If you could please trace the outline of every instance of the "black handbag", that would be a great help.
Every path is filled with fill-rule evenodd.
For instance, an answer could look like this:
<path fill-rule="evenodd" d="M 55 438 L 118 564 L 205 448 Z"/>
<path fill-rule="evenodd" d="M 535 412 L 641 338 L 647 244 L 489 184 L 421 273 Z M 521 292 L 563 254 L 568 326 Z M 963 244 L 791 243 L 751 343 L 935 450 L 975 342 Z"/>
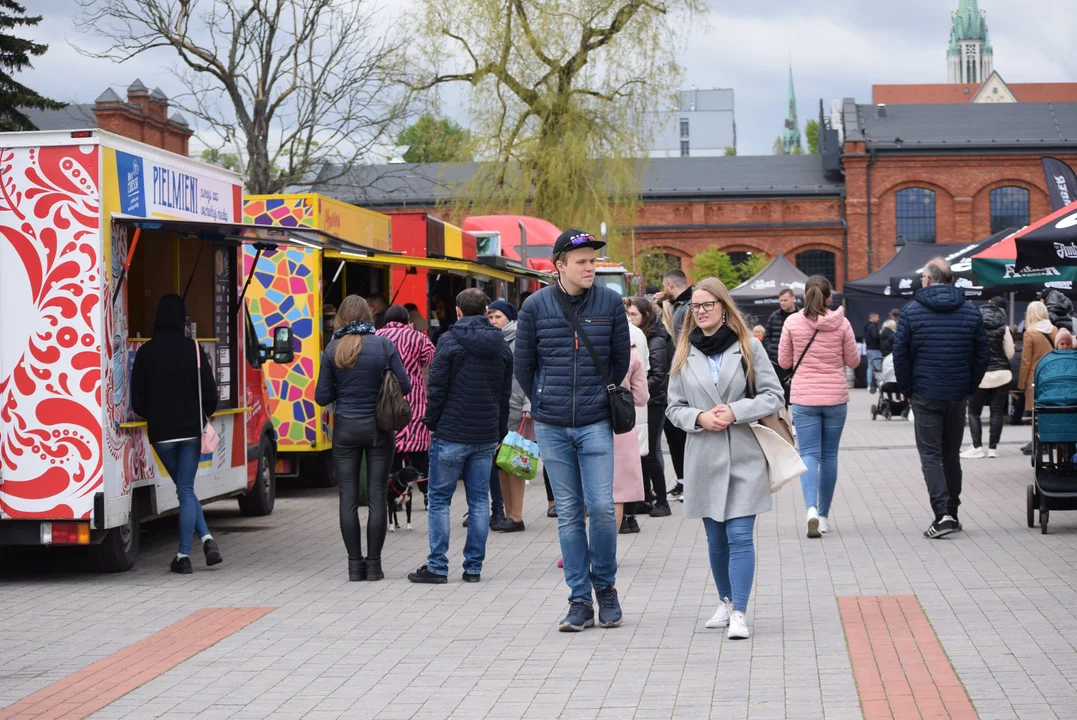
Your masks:
<path fill-rule="evenodd" d="M 602 378 L 606 388 L 613 432 L 617 434 L 628 433 L 634 429 L 636 420 L 634 398 L 631 391 L 614 383 L 608 373 L 605 366 L 600 360 L 588 336 L 581 326 L 567 299 L 558 287 L 554 291 L 568 320 L 574 328 L 577 338 L 582 340 Z"/>
<path fill-rule="evenodd" d="M 413 411 L 401 388 L 399 381 L 391 368 L 388 346 L 386 350 L 386 365 L 383 371 L 382 383 L 376 403 L 376 425 L 379 430 L 386 433 L 403 430 L 412 421 Z"/>

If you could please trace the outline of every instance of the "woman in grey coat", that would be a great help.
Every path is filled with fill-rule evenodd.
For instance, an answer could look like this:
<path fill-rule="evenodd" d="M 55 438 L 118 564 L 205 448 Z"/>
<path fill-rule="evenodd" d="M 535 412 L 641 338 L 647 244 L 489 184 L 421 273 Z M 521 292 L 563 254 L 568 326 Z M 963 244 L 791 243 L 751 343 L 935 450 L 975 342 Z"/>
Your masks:
<path fill-rule="evenodd" d="M 522 520 L 523 499 L 526 483 L 524 479 L 500 470 L 495 463 L 493 467 L 504 499 L 505 520 L 491 526 L 491 530 L 502 532 L 520 532 L 526 528 Z M 501 329 L 510 349 L 514 351 L 516 331 L 517 309 L 506 301 L 498 300 L 488 305 L 487 314 L 492 324 Z M 530 416 L 530 401 L 514 376 L 512 383 L 512 392 L 510 396 L 508 426 L 510 432 L 519 430 L 523 418 Z"/>
<path fill-rule="evenodd" d="M 749 425 L 784 408 L 784 393 L 763 345 L 753 336 L 722 282 L 709 277 L 695 284 L 684 332 L 680 335 L 669 378 L 667 419 L 687 434 L 684 464 L 683 517 L 703 519 L 708 541 L 711 569 L 720 597 L 719 608 L 705 626 L 709 628 L 728 627 L 729 639 L 749 638 L 745 614 L 754 574 L 755 554 L 753 537 L 755 516 L 772 508 L 767 461 Z"/>

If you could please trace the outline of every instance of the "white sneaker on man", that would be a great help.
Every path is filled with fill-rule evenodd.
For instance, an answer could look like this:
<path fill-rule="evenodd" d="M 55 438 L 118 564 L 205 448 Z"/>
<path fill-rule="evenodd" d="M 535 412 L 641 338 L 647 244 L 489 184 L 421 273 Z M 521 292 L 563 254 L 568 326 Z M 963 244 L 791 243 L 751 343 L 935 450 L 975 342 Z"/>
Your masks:
<path fill-rule="evenodd" d="M 750 634 L 744 613 L 738 612 L 732 612 L 730 615 L 727 639 L 748 639 Z"/>
<path fill-rule="evenodd" d="M 711 629 L 724 628 L 729 625 L 732 608 L 731 602 L 727 599 L 723 599 L 712 618 L 706 622 L 705 627 Z"/>
<path fill-rule="evenodd" d="M 982 447 L 973 447 L 960 453 L 960 457 L 964 459 L 981 459 L 986 456 Z"/>
<path fill-rule="evenodd" d="M 819 516 L 819 532 L 824 534 L 830 532 L 831 528 L 828 517 L 826 516 Z"/>
<path fill-rule="evenodd" d="M 816 507 L 812 506 L 807 509 L 806 521 L 807 527 L 807 538 L 818 538 L 822 536 L 819 529 L 819 521 L 820 519 Z"/>
<path fill-rule="evenodd" d="M 995 448 L 989 448 L 987 451 L 987 458 L 999 458 L 998 450 Z"/>

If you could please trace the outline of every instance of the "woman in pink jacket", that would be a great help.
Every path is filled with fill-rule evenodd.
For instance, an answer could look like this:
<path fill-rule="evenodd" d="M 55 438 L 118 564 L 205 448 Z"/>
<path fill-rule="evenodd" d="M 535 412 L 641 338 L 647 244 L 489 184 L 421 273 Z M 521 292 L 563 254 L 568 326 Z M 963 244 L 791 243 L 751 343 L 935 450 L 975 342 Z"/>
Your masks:
<path fill-rule="evenodd" d="M 793 370 L 791 392 L 792 413 L 800 452 L 808 470 L 800 477 L 807 510 L 807 536 L 813 539 L 830 530 L 828 516 L 837 481 L 839 443 L 846 419 L 849 392 L 845 368 L 859 366 L 860 357 L 852 330 L 842 308 L 830 310 L 831 285 L 823 276 L 814 275 L 806 281 L 803 310 L 789 317 L 784 324 L 779 345 L 778 360 L 781 368 Z"/>

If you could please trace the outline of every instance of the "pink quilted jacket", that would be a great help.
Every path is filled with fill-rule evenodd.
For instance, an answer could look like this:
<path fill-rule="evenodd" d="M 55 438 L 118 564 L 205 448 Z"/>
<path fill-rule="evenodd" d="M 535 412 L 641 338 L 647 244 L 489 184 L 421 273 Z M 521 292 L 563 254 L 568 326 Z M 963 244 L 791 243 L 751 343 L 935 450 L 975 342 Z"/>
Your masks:
<path fill-rule="evenodd" d="M 859 365 L 860 359 L 852 329 L 845 317 L 842 307 L 812 321 L 801 311 L 791 316 L 784 323 L 779 346 L 778 358 L 781 368 L 790 369 L 796 364 L 817 327 L 819 332 L 804 358 L 793 379 L 791 397 L 791 403 L 810 406 L 831 406 L 849 403 L 849 394 L 845 371 L 846 364 L 853 369 Z"/>

